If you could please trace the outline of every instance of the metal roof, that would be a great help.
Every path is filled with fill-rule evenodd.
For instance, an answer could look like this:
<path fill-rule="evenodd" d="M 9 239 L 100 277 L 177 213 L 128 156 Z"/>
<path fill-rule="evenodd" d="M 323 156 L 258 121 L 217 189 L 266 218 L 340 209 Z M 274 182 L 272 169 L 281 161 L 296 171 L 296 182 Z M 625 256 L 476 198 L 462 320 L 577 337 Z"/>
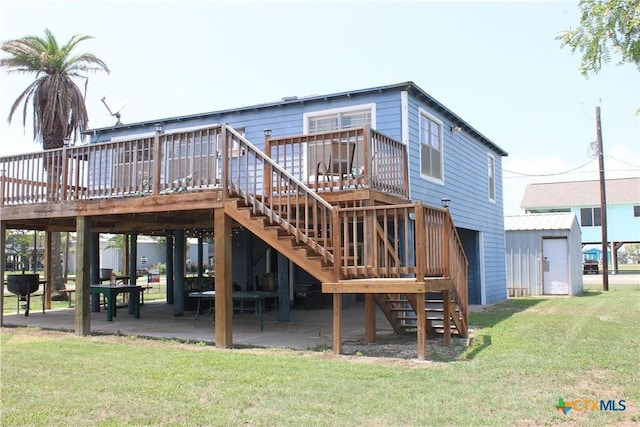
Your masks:
<path fill-rule="evenodd" d="M 505 216 L 505 231 L 534 230 L 570 230 L 575 222 L 578 223 L 574 213 L 546 213 L 544 214 L 533 214 L 510 216 Z"/>
<path fill-rule="evenodd" d="M 200 119 L 210 117 L 215 118 L 223 114 L 234 113 L 250 110 L 258 110 L 294 104 L 301 104 L 324 101 L 337 98 L 346 98 L 378 92 L 380 93 L 392 91 L 407 91 L 419 98 L 454 122 L 464 130 L 495 150 L 501 157 L 509 154 L 450 110 L 411 81 L 401 83 L 364 89 L 355 90 L 325 95 L 315 95 L 304 97 L 293 96 L 284 98 L 280 101 L 243 107 L 168 118 L 156 119 L 143 122 L 85 130 L 82 134 L 90 134 L 96 132 L 105 132 L 116 129 L 139 128 L 148 127 L 160 122 L 165 124 L 193 119 Z"/>
<path fill-rule="evenodd" d="M 600 183 L 598 179 L 591 181 L 580 181 L 530 184 L 526 187 L 521 204 L 521 208 L 528 210 L 539 208 L 567 208 L 577 206 L 600 206 Z M 635 203 L 640 204 L 640 177 L 634 178 L 612 179 L 606 180 L 606 193 L 607 203 Z"/>

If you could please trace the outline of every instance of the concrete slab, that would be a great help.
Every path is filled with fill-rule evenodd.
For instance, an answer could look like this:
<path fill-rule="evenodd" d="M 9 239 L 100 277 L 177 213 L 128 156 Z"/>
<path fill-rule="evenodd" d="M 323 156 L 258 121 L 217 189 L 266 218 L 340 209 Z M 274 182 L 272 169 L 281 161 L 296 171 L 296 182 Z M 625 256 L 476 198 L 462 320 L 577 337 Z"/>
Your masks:
<path fill-rule="evenodd" d="M 298 349 L 311 349 L 321 346 L 332 346 L 333 309 L 299 310 L 291 310 L 291 321 L 284 323 L 277 322 L 277 311 L 264 312 L 264 330 L 260 330 L 256 316 L 250 313 L 233 315 L 233 345 L 238 346 L 272 347 Z M 174 317 L 172 306 L 166 304 L 165 300 L 145 302 L 141 309 L 141 319 L 136 319 L 123 308 L 118 309 L 117 315 L 112 322 L 107 322 L 105 310 L 98 313 L 91 313 L 91 331 L 95 334 L 119 334 L 153 338 L 185 340 L 215 344 L 215 329 L 212 314 L 201 315 L 194 321 L 194 312 L 186 312 L 185 317 Z M 45 312 L 32 310 L 28 318 L 22 314 L 4 315 L 4 326 L 29 326 L 74 332 L 74 308 L 65 308 Z M 342 342 L 359 341 L 364 339 L 364 310 L 363 303 L 353 302 L 343 312 Z M 376 334 L 390 334 L 394 332 L 382 312 L 377 309 Z"/>

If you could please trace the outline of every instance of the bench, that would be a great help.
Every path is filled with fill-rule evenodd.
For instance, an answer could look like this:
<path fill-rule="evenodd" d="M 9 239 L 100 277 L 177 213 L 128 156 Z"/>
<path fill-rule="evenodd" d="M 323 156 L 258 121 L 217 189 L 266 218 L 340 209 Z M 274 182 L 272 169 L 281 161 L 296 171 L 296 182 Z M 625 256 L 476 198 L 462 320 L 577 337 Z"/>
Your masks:
<path fill-rule="evenodd" d="M 141 296 L 140 305 L 144 305 L 144 295 L 145 291 L 149 291 L 149 290 L 153 289 L 153 286 L 147 285 L 149 286 L 140 286 L 141 290 L 140 295 Z"/>
<path fill-rule="evenodd" d="M 59 292 L 67 294 L 68 306 L 70 308 L 72 307 L 71 302 L 73 293 L 76 292 L 76 289 L 65 289 L 67 288 L 59 290 Z"/>

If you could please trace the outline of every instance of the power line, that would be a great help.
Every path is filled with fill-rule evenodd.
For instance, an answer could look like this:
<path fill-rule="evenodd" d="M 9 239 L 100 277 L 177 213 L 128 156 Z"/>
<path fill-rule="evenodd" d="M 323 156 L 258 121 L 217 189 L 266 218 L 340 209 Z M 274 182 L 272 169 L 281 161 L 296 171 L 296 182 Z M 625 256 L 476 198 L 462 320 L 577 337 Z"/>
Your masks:
<path fill-rule="evenodd" d="M 594 159 L 593 159 L 588 162 L 582 165 L 572 169 L 566 171 L 553 173 L 541 174 L 528 174 L 517 172 L 511 171 L 504 169 L 503 168 L 503 172 L 511 173 L 512 174 L 521 176 L 532 177 L 544 177 L 568 174 L 586 166 L 594 162 L 596 160 Z"/>

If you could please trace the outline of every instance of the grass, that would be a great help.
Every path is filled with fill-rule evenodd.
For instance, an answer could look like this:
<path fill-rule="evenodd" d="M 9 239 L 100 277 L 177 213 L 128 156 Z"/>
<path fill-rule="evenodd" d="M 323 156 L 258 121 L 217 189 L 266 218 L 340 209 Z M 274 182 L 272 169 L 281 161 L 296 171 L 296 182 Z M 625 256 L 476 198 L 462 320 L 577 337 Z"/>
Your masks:
<path fill-rule="evenodd" d="M 634 285 L 612 285 L 608 293 L 589 287 L 584 296 L 572 298 L 516 298 L 469 317 L 475 334 L 472 344 L 454 360 L 425 362 L 338 356 L 323 352 L 270 349 L 221 350 L 208 346 L 126 337 L 80 337 L 56 332 L 27 329 L 3 329 L 1 338 L 2 425 L 114 425 L 494 425 L 629 425 L 640 422 L 639 354 L 640 288 Z M 626 400 L 625 412 L 571 411 L 565 416 L 554 408 L 560 397 L 567 401 L 582 399 Z"/>

